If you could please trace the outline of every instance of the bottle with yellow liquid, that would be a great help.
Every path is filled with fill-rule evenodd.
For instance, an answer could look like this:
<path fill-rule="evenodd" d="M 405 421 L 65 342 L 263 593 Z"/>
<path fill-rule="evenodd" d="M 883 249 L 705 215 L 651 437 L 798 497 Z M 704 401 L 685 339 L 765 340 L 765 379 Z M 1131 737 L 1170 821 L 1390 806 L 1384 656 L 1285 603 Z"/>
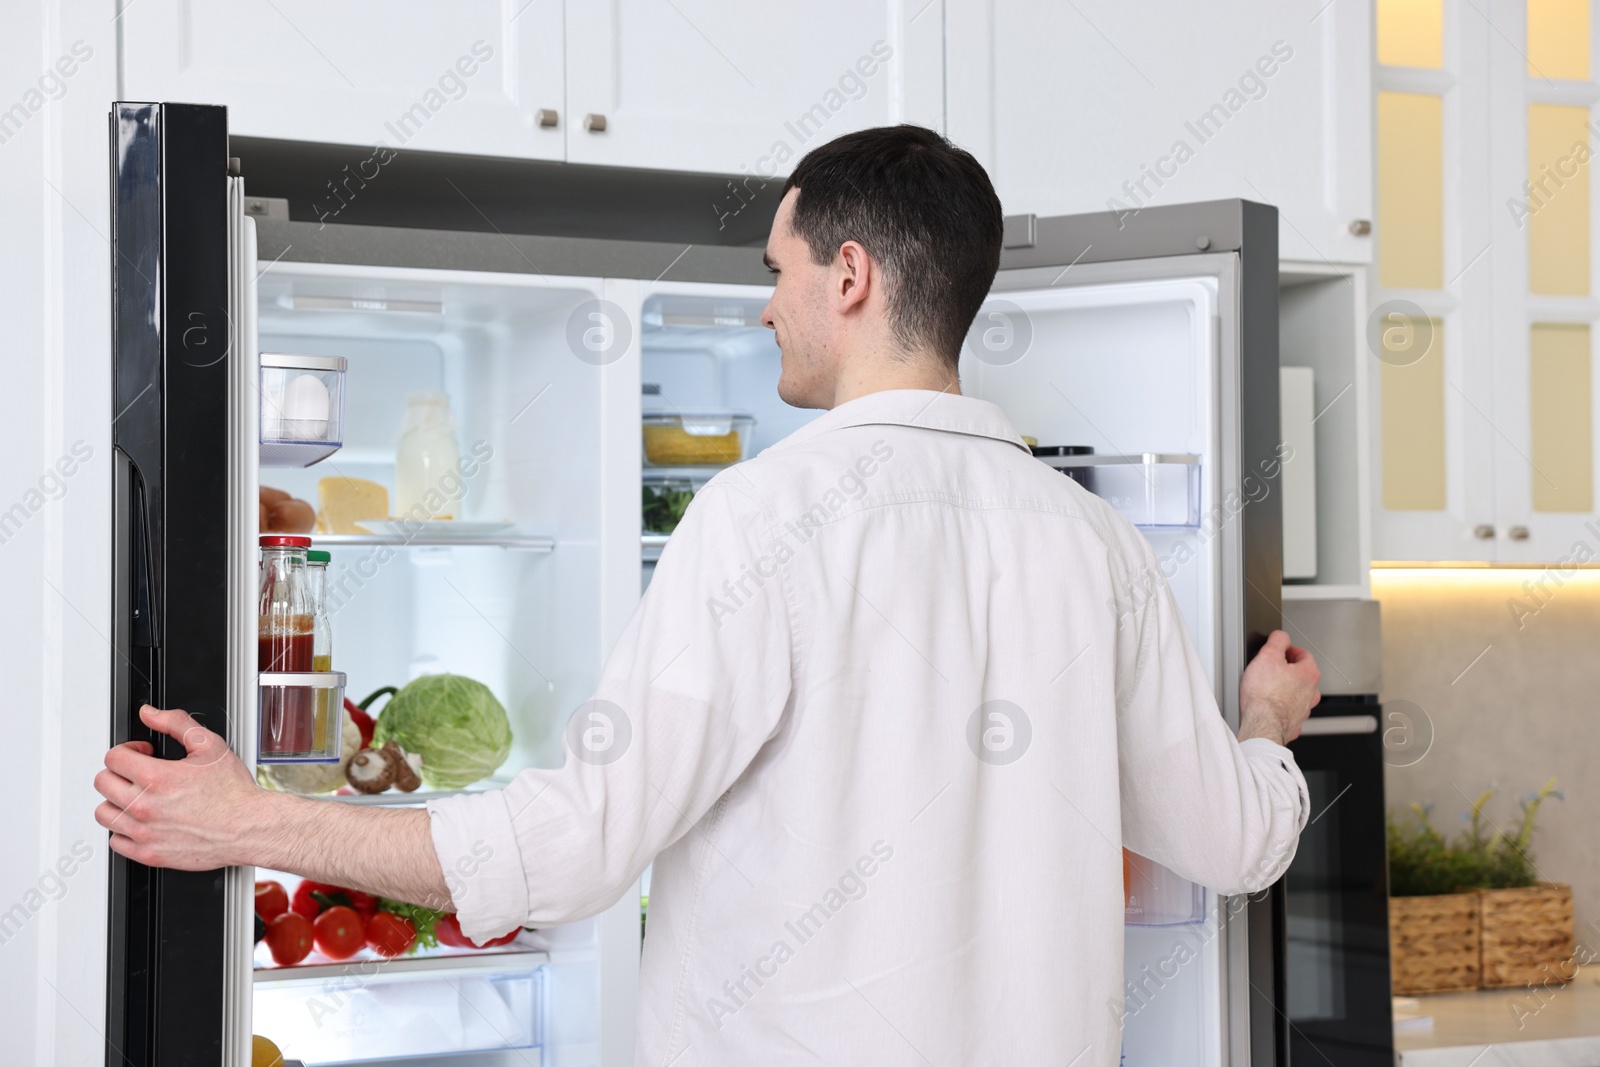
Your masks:
<path fill-rule="evenodd" d="M 331 555 L 327 551 L 314 549 L 307 552 L 306 575 L 311 599 L 313 659 L 312 670 L 317 671 L 332 671 L 331 638 L 331 627 L 326 608 L 326 577 Z M 343 725 L 340 716 L 343 707 L 334 706 L 334 697 L 338 690 L 316 689 L 313 725 L 313 750 L 324 752 L 330 729 L 337 730 Z"/>

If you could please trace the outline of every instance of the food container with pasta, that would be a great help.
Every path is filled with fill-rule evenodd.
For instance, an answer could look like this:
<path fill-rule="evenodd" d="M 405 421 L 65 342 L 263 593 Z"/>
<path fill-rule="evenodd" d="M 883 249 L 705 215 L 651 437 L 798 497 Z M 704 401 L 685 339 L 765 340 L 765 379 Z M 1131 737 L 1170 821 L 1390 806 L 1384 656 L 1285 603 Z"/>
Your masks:
<path fill-rule="evenodd" d="M 648 413 L 643 416 L 643 443 L 644 465 L 648 467 L 720 467 L 739 462 L 748 457 L 754 418 L 746 414 L 693 412 L 689 413 Z"/>

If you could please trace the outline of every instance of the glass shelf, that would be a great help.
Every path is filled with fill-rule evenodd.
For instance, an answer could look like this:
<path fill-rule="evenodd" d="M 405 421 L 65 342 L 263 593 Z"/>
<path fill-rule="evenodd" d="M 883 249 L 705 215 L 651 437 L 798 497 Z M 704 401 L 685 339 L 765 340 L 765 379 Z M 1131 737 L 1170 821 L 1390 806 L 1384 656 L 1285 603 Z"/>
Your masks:
<path fill-rule="evenodd" d="M 435 978 L 473 974 L 499 974 L 530 970 L 550 961 L 546 951 L 522 948 L 513 943 L 500 950 L 435 949 L 419 951 L 416 955 L 385 959 L 363 950 L 365 958 L 284 966 L 256 966 L 252 972 L 255 986 L 274 986 L 302 982 L 326 982 L 331 979 L 354 978 L 366 981 L 386 976 L 423 973 Z"/>
<path fill-rule="evenodd" d="M 1067 473 L 1109 504 L 1137 527 L 1194 527 L 1200 524 L 1200 456 L 1186 453 L 1141 453 L 1126 455 L 1106 455 L 1038 456 L 1040 462 Z"/>
<path fill-rule="evenodd" d="M 642 562 L 654 562 L 658 560 L 670 536 L 665 534 L 653 534 L 647 533 L 641 536 Z"/>
<path fill-rule="evenodd" d="M 397 535 L 363 534 L 310 534 L 314 547 L 323 548 L 340 547 L 388 546 L 414 548 L 461 547 L 496 547 L 509 550 L 543 553 L 552 552 L 556 542 L 553 537 L 510 532 L 501 534 L 446 536 L 431 534 L 425 537 L 409 538 Z"/>

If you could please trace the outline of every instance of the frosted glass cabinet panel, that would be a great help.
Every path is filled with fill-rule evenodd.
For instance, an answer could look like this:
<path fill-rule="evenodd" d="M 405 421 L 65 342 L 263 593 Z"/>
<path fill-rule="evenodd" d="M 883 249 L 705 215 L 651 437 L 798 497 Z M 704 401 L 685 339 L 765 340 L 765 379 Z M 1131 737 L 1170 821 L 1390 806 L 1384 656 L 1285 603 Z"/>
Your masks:
<path fill-rule="evenodd" d="M 1376 23 L 1377 61 L 1383 65 L 1423 68 L 1440 68 L 1443 64 L 1443 0 L 1376 0 Z"/>

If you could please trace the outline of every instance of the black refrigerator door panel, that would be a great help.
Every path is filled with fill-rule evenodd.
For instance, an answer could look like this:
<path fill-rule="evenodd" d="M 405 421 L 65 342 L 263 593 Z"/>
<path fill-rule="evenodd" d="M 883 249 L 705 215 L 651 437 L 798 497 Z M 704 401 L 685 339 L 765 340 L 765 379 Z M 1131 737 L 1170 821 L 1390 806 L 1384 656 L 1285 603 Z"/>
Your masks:
<path fill-rule="evenodd" d="M 226 738 L 229 355 L 228 145 L 225 108 L 195 105 L 117 103 L 110 117 L 114 409 L 110 414 L 115 455 L 113 558 L 114 568 L 111 743 L 148 739 L 163 758 L 182 758 L 183 748 L 170 738 L 152 736 L 137 717 L 142 702 L 185 709 Z M 159 871 L 113 856 L 110 881 L 106 1064 L 121 1067 L 214 1067 L 224 1059 L 224 872 Z"/>

